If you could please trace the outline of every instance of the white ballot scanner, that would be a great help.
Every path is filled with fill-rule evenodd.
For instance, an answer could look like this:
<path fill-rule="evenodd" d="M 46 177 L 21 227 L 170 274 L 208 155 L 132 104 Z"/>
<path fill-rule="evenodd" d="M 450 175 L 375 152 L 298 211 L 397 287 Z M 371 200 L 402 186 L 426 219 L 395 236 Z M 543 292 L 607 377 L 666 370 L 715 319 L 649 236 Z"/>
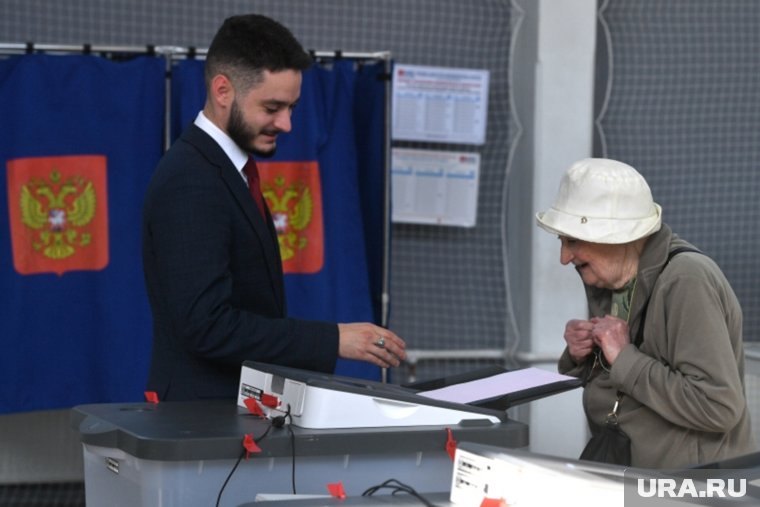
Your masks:
<path fill-rule="evenodd" d="M 431 398 L 424 395 L 426 389 L 442 387 L 489 377 L 507 371 L 501 368 L 492 368 L 422 383 L 402 386 L 255 362 L 246 360 L 242 365 L 238 396 L 238 406 L 248 408 L 252 398 L 266 417 L 283 416 L 284 422 L 309 429 L 387 427 L 466 424 L 499 424 L 507 420 L 506 409 L 511 405 L 580 386 L 578 379 L 566 379 L 510 393 L 505 387 L 505 395 L 464 403 Z"/>

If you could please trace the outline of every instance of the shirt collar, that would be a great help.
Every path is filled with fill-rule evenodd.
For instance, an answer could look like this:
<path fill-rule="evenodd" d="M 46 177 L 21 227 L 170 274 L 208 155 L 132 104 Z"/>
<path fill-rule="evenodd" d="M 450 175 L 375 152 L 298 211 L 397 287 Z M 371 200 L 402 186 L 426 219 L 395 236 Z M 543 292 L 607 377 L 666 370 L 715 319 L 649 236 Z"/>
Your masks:
<path fill-rule="evenodd" d="M 242 169 L 250 156 L 236 144 L 229 136 L 206 117 L 202 110 L 200 111 L 194 120 L 194 124 L 213 138 L 226 154 L 238 171 L 242 174 Z"/>

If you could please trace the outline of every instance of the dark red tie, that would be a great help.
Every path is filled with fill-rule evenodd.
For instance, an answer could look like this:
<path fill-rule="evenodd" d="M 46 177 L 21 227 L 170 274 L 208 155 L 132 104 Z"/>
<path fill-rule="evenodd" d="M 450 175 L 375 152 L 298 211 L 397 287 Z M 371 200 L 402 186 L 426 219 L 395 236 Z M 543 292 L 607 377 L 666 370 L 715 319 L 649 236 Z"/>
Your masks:
<path fill-rule="evenodd" d="M 262 217 L 266 217 L 264 201 L 260 188 L 260 179 L 258 169 L 255 160 L 250 156 L 243 169 L 248 181 L 249 190 L 260 212 Z"/>

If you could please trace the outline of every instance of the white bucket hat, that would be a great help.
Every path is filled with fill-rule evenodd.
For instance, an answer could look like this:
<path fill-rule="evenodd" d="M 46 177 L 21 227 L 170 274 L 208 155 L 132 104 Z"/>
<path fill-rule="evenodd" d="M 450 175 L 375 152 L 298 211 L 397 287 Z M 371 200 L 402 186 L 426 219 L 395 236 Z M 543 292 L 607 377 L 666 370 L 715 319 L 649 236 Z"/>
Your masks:
<path fill-rule="evenodd" d="M 627 243 L 652 234 L 661 228 L 661 207 L 653 201 L 650 189 L 644 178 L 633 167 L 615 160 L 595 158 L 587 158 L 574 163 L 563 176 L 555 202 L 548 211 L 536 213 L 538 225 L 550 233 L 596 243 L 615 244 Z"/>

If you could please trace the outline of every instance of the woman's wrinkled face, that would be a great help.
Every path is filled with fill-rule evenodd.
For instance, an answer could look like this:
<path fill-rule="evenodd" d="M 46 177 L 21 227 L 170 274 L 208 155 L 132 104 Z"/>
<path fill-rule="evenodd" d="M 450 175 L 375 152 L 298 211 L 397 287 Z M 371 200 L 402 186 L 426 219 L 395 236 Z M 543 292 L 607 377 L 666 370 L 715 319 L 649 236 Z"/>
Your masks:
<path fill-rule="evenodd" d="M 623 287 L 631 278 L 626 260 L 629 244 L 609 244 L 593 243 L 563 236 L 560 236 L 561 246 L 560 262 L 564 265 L 572 263 L 586 285 L 608 289 L 617 289 Z"/>

